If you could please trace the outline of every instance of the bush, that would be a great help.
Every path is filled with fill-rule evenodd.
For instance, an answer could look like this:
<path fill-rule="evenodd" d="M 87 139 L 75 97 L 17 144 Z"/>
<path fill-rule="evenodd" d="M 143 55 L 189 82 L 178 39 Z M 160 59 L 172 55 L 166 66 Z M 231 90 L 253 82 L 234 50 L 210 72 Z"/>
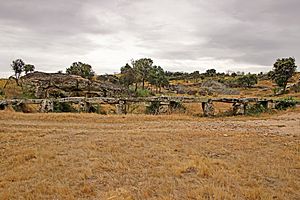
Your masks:
<path fill-rule="evenodd" d="M 257 103 L 253 105 L 248 105 L 246 111 L 246 115 L 258 115 L 264 112 L 268 111 L 269 110 L 265 108 L 262 104 L 258 103 Z"/>
<path fill-rule="evenodd" d="M 246 87 L 251 87 L 255 85 L 256 83 L 257 85 L 258 80 L 256 75 L 254 74 L 246 74 L 248 75 L 244 75 L 240 77 L 237 80 L 237 84 L 238 82 L 239 86 Z"/>
<path fill-rule="evenodd" d="M 35 93 L 24 91 L 21 96 L 21 98 L 28 99 L 35 99 L 36 98 L 34 94 Z"/>
<path fill-rule="evenodd" d="M 106 114 L 108 114 L 106 112 L 102 110 L 100 105 L 91 105 L 90 110 L 89 108 L 89 113 Z"/>
<path fill-rule="evenodd" d="M 276 95 L 281 93 L 282 89 L 277 87 L 272 89 L 273 90 L 273 94 Z"/>
<path fill-rule="evenodd" d="M 137 89 L 136 93 L 135 91 L 135 96 L 138 97 L 146 97 L 153 96 L 153 95 L 149 90 L 145 89 Z"/>
<path fill-rule="evenodd" d="M 179 102 L 171 101 L 170 104 L 171 111 L 175 111 L 176 110 L 181 111 L 185 111 L 186 109 L 181 102 Z"/>
<path fill-rule="evenodd" d="M 69 104 L 71 103 L 63 102 L 54 102 L 53 111 L 54 112 L 76 112 L 76 110 Z"/>
<path fill-rule="evenodd" d="M 289 108 L 294 108 L 296 106 L 297 102 L 297 101 L 292 98 L 287 98 L 283 99 L 279 100 L 280 101 L 276 104 L 275 108 L 279 110 L 285 110 Z"/>
<path fill-rule="evenodd" d="M 155 114 L 153 115 L 159 114 L 160 102 L 156 101 L 158 102 L 151 102 L 150 107 L 149 105 L 146 109 L 146 114 Z"/>

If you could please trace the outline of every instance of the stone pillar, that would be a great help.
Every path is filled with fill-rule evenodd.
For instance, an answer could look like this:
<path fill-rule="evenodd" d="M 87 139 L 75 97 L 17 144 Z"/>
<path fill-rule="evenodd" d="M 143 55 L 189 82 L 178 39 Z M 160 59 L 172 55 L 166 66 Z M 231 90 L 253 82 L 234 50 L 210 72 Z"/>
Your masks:
<path fill-rule="evenodd" d="M 166 104 L 164 104 L 160 103 L 159 107 L 158 114 L 169 113 L 170 111 L 169 104 L 164 103 Z"/>
<path fill-rule="evenodd" d="M 208 100 L 208 102 L 202 102 L 202 107 L 204 115 L 205 116 L 207 117 L 214 116 L 215 109 L 214 108 L 213 104 L 211 100 Z"/>
<path fill-rule="evenodd" d="M 234 103 L 233 106 L 233 114 L 236 115 L 245 115 L 246 111 L 246 104 L 244 103 Z"/>
<path fill-rule="evenodd" d="M 91 104 L 90 103 L 85 101 L 81 101 L 79 104 L 79 108 L 80 106 L 79 111 L 80 112 L 90 112 Z"/>
<path fill-rule="evenodd" d="M 44 113 L 53 112 L 54 108 L 54 104 L 52 100 L 46 99 L 42 101 L 40 105 L 40 112 Z"/>
<path fill-rule="evenodd" d="M 267 107 L 267 109 L 275 109 L 276 105 L 277 104 L 273 101 L 269 101 Z"/>
<path fill-rule="evenodd" d="M 126 114 L 127 113 L 126 110 L 126 105 L 125 101 L 119 101 L 118 105 L 117 103 L 116 106 L 116 113 L 120 115 L 122 114 Z"/>

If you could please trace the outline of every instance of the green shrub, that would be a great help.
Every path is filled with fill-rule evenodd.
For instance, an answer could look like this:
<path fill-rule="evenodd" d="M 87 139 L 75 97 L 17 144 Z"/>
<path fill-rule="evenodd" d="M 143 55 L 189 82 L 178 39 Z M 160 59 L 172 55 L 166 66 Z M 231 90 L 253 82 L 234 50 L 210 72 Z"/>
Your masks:
<path fill-rule="evenodd" d="M 283 89 L 284 88 L 277 87 L 272 89 L 274 90 L 273 91 L 274 95 L 277 95 L 288 94 L 288 91 Z"/>
<path fill-rule="evenodd" d="M 139 97 L 146 97 L 153 96 L 153 95 L 149 90 L 145 89 L 137 89 L 137 91 L 135 93 L 136 96 Z"/>
<path fill-rule="evenodd" d="M 176 110 L 181 111 L 185 111 L 186 109 L 182 103 L 180 102 L 171 101 L 170 104 L 171 111 L 175 111 Z"/>
<path fill-rule="evenodd" d="M 150 91 L 146 89 L 137 89 L 135 92 L 135 89 L 131 88 L 130 87 L 129 93 L 134 96 L 137 97 L 147 97 L 155 95 Z"/>
<path fill-rule="evenodd" d="M 258 115 L 264 112 L 268 111 L 269 110 L 265 108 L 262 104 L 258 103 L 257 103 L 253 105 L 248 105 L 246 111 L 246 115 Z"/>
<path fill-rule="evenodd" d="M 70 103 L 64 102 L 54 102 L 53 108 L 53 112 L 76 112 L 76 110 L 72 107 Z"/>
<path fill-rule="evenodd" d="M 286 109 L 295 107 L 297 103 L 297 101 L 291 97 L 283 99 L 282 99 L 277 102 L 279 103 L 276 103 L 275 108 L 279 110 L 286 110 Z"/>
<path fill-rule="evenodd" d="M 255 85 L 256 83 L 257 85 L 258 80 L 256 75 L 254 74 L 246 74 L 248 75 L 244 75 L 240 77 L 237 80 L 237 84 L 238 82 L 239 86 L 246 87 L 251 87 Z"/>
<path fill-rule="evenodd" d="M 90 113 L 105 114 L 107 113 L 105 112 L 101 109 L 101 106 L 97 104 L 98 105 L 91 105 L 90 109 L 89 110 Z"/>
<path fill-rule="evenodd" d="M 159 114 L 160 102 L 156 101 L 158 102 L 151 102 L 151 103 L 146 109 L 146 114 L 155 114 L 153 115 Z"/>
<path fill-rule="evenodd" d="M 22 98 L 27 99 L 35 99 L 36 98 L 34 94 L 35 93 L 24 91 L 21 96 Z"/>

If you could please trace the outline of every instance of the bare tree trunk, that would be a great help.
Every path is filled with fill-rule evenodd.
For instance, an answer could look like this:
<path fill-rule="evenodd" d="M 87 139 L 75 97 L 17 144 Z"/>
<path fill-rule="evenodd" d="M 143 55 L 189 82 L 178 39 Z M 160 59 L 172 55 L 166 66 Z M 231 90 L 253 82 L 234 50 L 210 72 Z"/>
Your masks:
<path fill-rule="evenodd" d="M 16 81 L 16 82 L 19 87 L 19 77 L 17 73 L 15 73 Z"/>
<path fill-rule="evenodd" d="M 286 90 L 287 84 L 284 84 L 283 88 L 283 92 L 281 93 L 285 94 Z"/>
<path fill-rule="evenodd" d="M 142 88 L 144 91 L 145 85 L 145 80 L 143 78 L 142 83 Z"/>
<path fill-rule="evenodd" d="M 136 81 L 135 86 L 135 92 L 136 92 L 138 87 L 138 83 Z"/>

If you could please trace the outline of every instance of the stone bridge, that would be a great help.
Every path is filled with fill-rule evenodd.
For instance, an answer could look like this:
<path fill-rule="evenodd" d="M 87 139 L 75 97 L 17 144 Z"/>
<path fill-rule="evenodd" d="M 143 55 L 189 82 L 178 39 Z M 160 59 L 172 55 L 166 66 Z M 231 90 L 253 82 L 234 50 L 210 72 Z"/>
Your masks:
<path fill-rule="evenodd" d="M 213 103 L 216 102 L 231 103 L 233 106 L 233 113 L 236 115 L 242 115 L 246 113 L 247 105 L 251 103 L 258 103 L 269 109 L 273 109 L 279 101 L 271 99 L 247 98 L 199 98 L 195 97 L 175 96 L 161 96 L 159 97 L 145 97 L 141 98 L 127 97 L 122 98 L 100 97 L 84 98 L 86 97 L 70 97 L 66 98 L 44 99 L 10 99 L 0 100 L 0 108 L 4 109 L 7 105 L 37 104 L 41 105 L 40 106 L 40 112 L 52 112 L 53 108 L 54 102 L 62 103 L 64 102 L 68 103 L 72 103 L 80 105 L 80 110 L 84 112 L 89 112 L 91 105 L 96 104 L 113 104 L 116 106 L 116 110 L 117 114 L 126 114 L 127 112 L 126 105 L 130 103 L 135 103 L 144 102 L 148 103 L 155 102 L 159 102 L 160 106 L 170 107 L 174 103 L 198 103 L 202 105 L 204 116 L 213 116 L 215 113 L 215 111 Z"/>

